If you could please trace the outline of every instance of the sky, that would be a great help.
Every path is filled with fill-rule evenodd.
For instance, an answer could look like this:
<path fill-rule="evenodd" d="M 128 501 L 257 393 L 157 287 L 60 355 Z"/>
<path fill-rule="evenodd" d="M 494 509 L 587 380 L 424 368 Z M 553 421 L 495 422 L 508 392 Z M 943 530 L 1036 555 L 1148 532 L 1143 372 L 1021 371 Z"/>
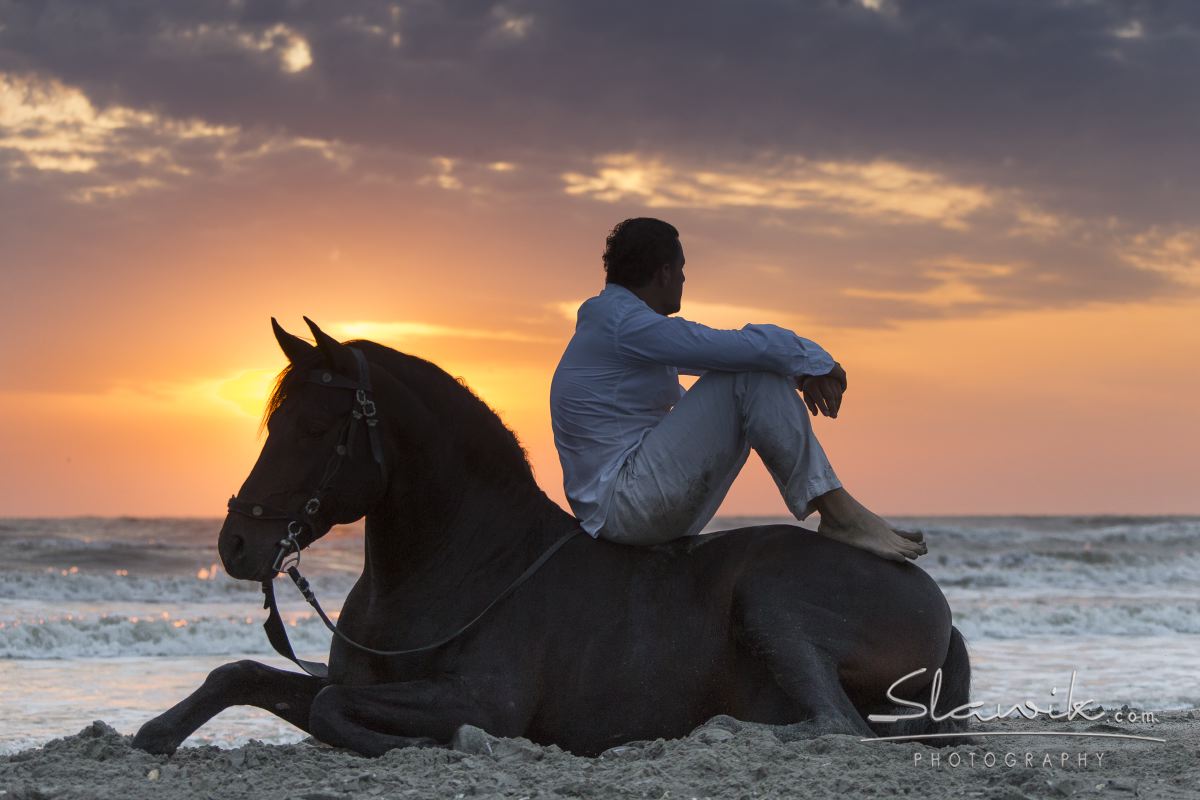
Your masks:
<path fill-rule="evenodd" d="M 368 338 L 431 360 L 472 386 L 520 437 L 544 491 L 566 505 L 548 415 L 548 384 L 582 301 L 603 289 L 601 255 L 607 230 L 625 217 L 658 216 L 680 229 L 688 276 L 681 315 L 719 328 L 774 322 L 820 343 L 846 367 L 850 384 L 839 419 L 813 423 L 846 488 L 880 514 L 1199 514 L 1200 357 L 1200 7 L 1193 3 L 1060 0 L 627 1 L 581 2 L 174 0 L 170 3 L 0 0 L 0 516 L 126 515 L 221 516 L 263 446 L 257 429 L 270 381 L 286 362 L 271 333 L 270 318 L 306 338 L 305 315 L 339 339 Z M 787 513 L 763 466 L 753 456 L 720 511 L 722 515 Z"/>

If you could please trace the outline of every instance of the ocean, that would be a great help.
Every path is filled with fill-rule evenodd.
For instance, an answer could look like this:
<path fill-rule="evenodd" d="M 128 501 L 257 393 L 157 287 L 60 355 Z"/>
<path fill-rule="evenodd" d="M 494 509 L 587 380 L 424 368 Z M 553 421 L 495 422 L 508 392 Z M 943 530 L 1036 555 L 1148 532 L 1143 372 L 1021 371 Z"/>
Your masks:
<path fill-rule="evenodd" d="M 221 519 L 99 518 L 0 519 L 0 753 L 12 753 L 79 730 L 99 718 L 128 734 L 196 688 L 212 668 L 247 656 L 279 667 L 291 665 L 274 655 L 260 626 L 264 618 L 259 586 L 226 577 L 215 553 Z M 974 662 L 973 699 L 1004 708 L 1028 700 L 1060 709 L 1074 671 L 1074 698 L 1111 708 L 1127 705 L 1153 711 L 1200 707 L 1200 517 L 892 517 L 893 523 L 923 529 L 931 552 L 917 562 L 942 585 Z M 338 527 L 304 554 L 304 568 L 328 611 L 335 611 L 362 568 L 362 524 Z M 184 743 L 238 746 L 251 739 L 287 744 L 305 738 L 299 731 L 258 709 L 236 708 L 222 713 Z M 298 654 L 325 660 L 330 636 L 288 582 L 279 583 L 277 595 Z M 774 517 L 716 518 L 707 530 L 793 520 Z"/>

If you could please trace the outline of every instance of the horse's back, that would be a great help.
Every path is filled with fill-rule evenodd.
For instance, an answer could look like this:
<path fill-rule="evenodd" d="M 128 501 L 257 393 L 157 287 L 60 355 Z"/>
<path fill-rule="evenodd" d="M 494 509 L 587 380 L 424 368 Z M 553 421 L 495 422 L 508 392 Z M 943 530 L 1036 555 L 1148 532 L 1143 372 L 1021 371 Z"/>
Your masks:
<path fill-rule="evenodd" d="M 904 588 L 925 598 L 943 596 L 935 582 L 913 561 L 895 562 L 818 534 L 811 530 L 789 523 L 735 528 L 675 540 L 659 545 L 639 549 L 673 558 L 680 568 L 692 573 L 715 575 L 750 568 L 758 575 L 773 574 L 794 579 L 796 591 L 821 596 L 832 584 L 882 581 L 891 589 Z"/>
<path fill-rule="evenodd" d="M 795 525 L 780 524 L 744 527 L 679 539 L 649 547 L 610 546 L 605 568 L 600 568 L 601 560 L 589 556 L 597 578 L 604 576 L 630 591 L 660 596 L 672 605 L 712 611 L 753 602 L 776 602 L 836 617 L 856 633 L 868 633 L 884 624 L 906 630 L 909 619 L 922 629 L 937 625 L 950 626 L 950 610 L 938 585 L 915 562 L 893 562 Z"/>

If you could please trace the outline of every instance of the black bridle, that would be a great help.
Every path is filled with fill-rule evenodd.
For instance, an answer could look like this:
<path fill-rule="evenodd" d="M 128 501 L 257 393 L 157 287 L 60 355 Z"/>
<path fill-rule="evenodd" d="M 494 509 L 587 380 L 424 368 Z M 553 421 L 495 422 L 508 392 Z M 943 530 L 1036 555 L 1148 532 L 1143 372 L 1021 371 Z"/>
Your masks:
<path fill-rule="evenodd" d="M 347 644 L 363 652 L 381 656 L 400 656 L 433 650 L 447 643 L 463 633 L 533 574 L 569 539 L 581 530 L 577 527 L 564 534 L 473 619 L 453 633 L 431 644 L 409 649 L 382 651 L 359 644 L 342 633 L 323 610 L 308 582 L 299 572 L 300 551 L 318 538 L 316 524 L 325 494 L 346 458 L 353 455 L 354 442 L 359 423 L 365 421 L 373 459 L 379 468 L 385 489 L 388 477 L 366 358 L 358 348 L 349 347 L 359 369 L 357 382 L 327 370 L 312 370 L 306 380 L 319 385 L 353 390 L 356 403 L 343 425 L 335 451 L 327 463 L 321 480 L 302 508 L 301 516 L 268 505 L 231 497 L 227 503 L 228 510 L 257 520 L 287 520 L 287 536 L 280 540 L 272 562 L 272 575 L 263 581 L 264 608 L 270 610 L 264 628 L 274 649 L 312 676 L 324 679 L 329 675 L 326 664 L 297 658 L 292 648 L 275 599 L 273 583 L 277 574 L 287 574 L 330 631 Z M 324 526 L 322 534 L 331 527 L 331 523 Z"/>
<path fill-rule="evenodd" d="M 302 515 L 293 515 L 286 511 L 258 502 L 253 502 L 231 497 L 227 505 L 229 511 L 259 520 L 287 520 L 287 536 L 281 540 L 272 567 L 276 573 L 282 572 L 292 556 L 298 564 L 300 550 L 316 539 L 315 522 L 322 506 L 322 500 L 347 457 L 352 456 L 358 424 L 365 421 L 373 457 L 380 470 L 383 486 L 387 485 L 388 474 L 378 424 L 367 362 L 360 349 L 348 348 L 355 358 L 358 371 L 358 380 L 354 381 L 325 369 L 312 370 L 305 381 L 328 387 L 351 389 L 355 394 L 356 405 L 342 424 L 338 443 L 326 466 L 320 482 L 303 506 Z"/>

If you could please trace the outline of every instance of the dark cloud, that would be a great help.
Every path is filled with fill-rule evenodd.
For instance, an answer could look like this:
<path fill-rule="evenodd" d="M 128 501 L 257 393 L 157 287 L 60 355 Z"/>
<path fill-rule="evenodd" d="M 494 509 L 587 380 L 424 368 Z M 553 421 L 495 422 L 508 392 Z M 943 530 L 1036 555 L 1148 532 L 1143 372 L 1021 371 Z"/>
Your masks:
<path fill-rule="evenodd" d="M 966 233 L 939 229 L 905 230 L 889 224 L 860 220 L 849 225 L 850 235 L 830 236 L 819 225 L 785 224 L 763 227 L 752 212 L 687 212 L 667 215 L 680 228 L 688 255 L 690 296 L 711 302 L 734 302 L 793 313 L 824 325 L 872 328 L 912 319 L 954 319 L 1036 308 L 1063 308 L 1142 301 L 1194 291 L 1180 286 L 1161 273 L 1133 267 L 1122 255 L 1130 244 L 1122 233 L 1091 229 L 1037 241 L 1007 235 L 1007 226 L 979 224 Z M 729 276 L 742 276 L 736 301 L 720 294 L 730 286 Z"/>
<path fill-rule="evenodd" d="M 438 206 L 480 209 L 493 197 L 497 249 L 517 254 L 545 235 L 540 220 L 575 209 L 567 225 L 650 212 L 679 222 L 719 271 L 748 265 L 774 277 L 747 288 L 744 302 L 772 306 L 790 290 L 823 322 L 857 324 L 1148 298 L 1183 290 L 1163 272 L 1134 268 L 1121 251 L 1138 230 L 1200 225 L 1200 100 L 1192 87 L 1200 64 L 1200 7 L 1192 3 L 886 0 L 877 12 L 858 2 L 685 2 L 514 0 L 510 2 L 279 2 L 179 0 L 170 3 L 0 0 L 0 71 L 79 86 L 97 107 L 153 111 L 153 124 L 116 131 L 100 168 L 88 173 L 37 172 L 17 150 L 0 150 L 4 200 L 21 197 L 22 212 L 0 223 L 8 250 L 41 265 L 80 258 L 37 229 L 36 221 L 54 218 L 58 230 L 82 230 L 113 210 L 78 208 L 79 192 L 158 180 L 168 200 L 131 200 L 118 226 L 96 235 L 119 251 L 122 227 L 146 222 L 238 227 L 274 194 L 330 241 L 341 230 L 386 229 L 388 208 L 417 187 Z M 808 209 L 646 208 L 634 196 L 615 202 L 563 195 L 562 173 L 595 173 L 597 156 L 628 151 L 664 159 L 687 171 L 709 164 L 749 166 L 794 158 L 860 163 L 878 160 L 934 171 L 956 186 L 981 186 L 1001 200 L 967 216 L 964 230 Z M 236 129 L 228 134 L 188 138 L 167 128 L 189 118 Z M 1022 209 L 1056 215 L 1052 233 L 1016 233 Z M 946 260 L 1007 266 L 996 272 L 937 266 Z M 402 245 L 420 247 L 426 232 L 412 224 Z M 520 164 L 513 173 L 489 170 L 496 160 Z M 158 160 L 130 159 L 119 153 L 156 151 Z M 949 281 L 966 299 L 935 293 Z M 327 211 L 330 197 L 341 198 L 345 211 Z M 566 252 L 560 236 L 546 261 Z M 555 274 L 555 289 L 579 285 Z"/>
<path fill-rule="evenodd" d="M 1044 190 L 1063 206 L 1192 222 L 1200 171 L 1191 147 L 1200 131 L 1200 104 L 1191 86 L 1200 66 L 1200 7 L 1187 3 L 920 0 L 885 3 L 880 13 L 853 2 L 554 2 L 251 2 L 93 3 L 88 0 L 4 4 L 0 65 L 60 76 L 99 100 L 160 108 L 171 114 L 407 150 L 418 154 L 494 158 L 553 152 L 564 158 L 616 150 L 651 149 L 735 158 L 767 151 L 839 158 L 886 157 L 946 167 L 957 174 Z M 236 36 L 261 37 L 281 23 L 307 40 L 314 64 L 296 75 L 279 70 L 277 52 L 235 46 Z"/>

